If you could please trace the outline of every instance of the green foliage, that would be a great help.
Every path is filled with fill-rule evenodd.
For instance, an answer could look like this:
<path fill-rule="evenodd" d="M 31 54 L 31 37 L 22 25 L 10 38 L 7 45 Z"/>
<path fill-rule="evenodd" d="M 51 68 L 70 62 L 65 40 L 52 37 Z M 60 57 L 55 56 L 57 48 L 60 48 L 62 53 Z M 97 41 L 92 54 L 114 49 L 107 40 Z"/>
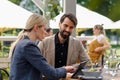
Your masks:
<path fill-rule="evenodd" d="M 45 11 L 45 15 L 44 13 L 45 17 L 49 20 L 50 19 L 52 19 L 60 13 L 63 9 L 60 5 L 59 0 L 49 0 L 48 4 L 44 4 L 46 5 L 46 9 L 43 11 Z M 43 13 L 35 4 L 34 4 L 32 0 L 8 0 L 10 1 L 18 5 L 19 5 L 24 8 L 34 13 L 44 14 Z"/>
<path fill-rule="evenodd" d="M 83 6 L 87 7 L 87 6 L 90 1 L 91 0 L 77 0 L 77 3 L 82 5 Z"/>
<path fill-rule="evenodd" d="M 114 21 L 116 21 L 120 19 L 119 13 L 120 15 L 120 8 L 119 10 L 120 5 L 118 4 L 120 4 L 120 0 L 77 0 L 77 4 L 78 3 L 85 7 L 89 8 L 89 9 L 97 12 L 109 18 Z M 62 11 L 62 7 L 60 5 L 59 0 L 49 0 L 48 4 L 45 5 L 47 5 L 46 9 L 47 7 L 47 12 L 45 14 L 48 19 L 52 19 Z M 32 12 L 34 12 L 42 14 L 42 13 L 38 7 L 30 0 L 8 0 L 19 5 L 21 2 L 24 2 L 24 4 L 25 5 L 21 6 L 28 10 Z"/>
<path fill-rule="evenodd" d="M 101 7 L 101 3 L 102 4 L 104 0 L 91 0 L 88 4 L 88 8 L 92 10 L 95 10 L 99 8 L 100 5 Z"/>
<path fill-rule="evenodd" d="M 20 2 L 20 6 L 28 10 L 29 11 L 33 12 L 34 13 L 43 14 L 41 10 L 34 4 L 32 0 L 23 0 Z"/>
<path fill-rule="evenodd" d="M 0 57 L 8 57 L 9 53 L 8 55 L 10 48 L 12 42 L 9 43 L 11 44 L 3 44 L 3 42 L 0 42 L 1 45 L 0 50 Z M 7 41 L 6 40 L 6 42 L 7 42 Z"/>
<path fill-rule="evenodd" d="M 0 41 L 0 57 L 8 57 L 9 53 L 8 55 L 10 49 L 11 43 L 14 41 Z M 2 32 L 2 36 L 17 36 L 18 34 L 21 30 L 22 29 L 10 29 L 8 30 L 3 33 Z"/>
<path fill-rule="evenodd" d="M 8 0 L 18 5 L 20 4 L 21 0 Z"/>
<path fill-rule="evenodd" d="M 119 20 L 120 18 L 119 14 L 120 16 L 120 8 L 119 10 L 120 4 L 120 0 L 116 0 L 116 3 L 113 5 L 112 6 L 109 14 L 108 17 L 115 21 Z"/>
<path fill-rule="evenodd" d="M 120 8 L 119 10 L 120 5 L 118 4 L 120 4 L 120 0 L 77 0 L 77 2 L 83 6 L 88 8 L 89 9 L 97 12 L 109 18 L 114 21 L 116 21 L 120 19 L 119 13 L 120 15 Z"/>
<path fill-rule="evenodd" d="M 50 0 L 48 3 L 48 4 L 47 8 L 50 13 L 49 17 L 51 18 L 49 19 L 52 19 L 62 11 L 63 9 L 60 5 L 59 0 Z"/>
<path fill-rule="evenodd" d="M 53 32 L 56 33 L 60 30 L 58 29 L 54 29 Z"/>
<path fill-rule="evenodd" d="M 5 70 L 0 69 L 0 73 L 2 76 L 3 80 L 9 80 L 9 75 L 8 76 L 5 71 L 7 71 L 8 73 L 9 74 L 9 70 L 10 69 L 3 69 Z"/>

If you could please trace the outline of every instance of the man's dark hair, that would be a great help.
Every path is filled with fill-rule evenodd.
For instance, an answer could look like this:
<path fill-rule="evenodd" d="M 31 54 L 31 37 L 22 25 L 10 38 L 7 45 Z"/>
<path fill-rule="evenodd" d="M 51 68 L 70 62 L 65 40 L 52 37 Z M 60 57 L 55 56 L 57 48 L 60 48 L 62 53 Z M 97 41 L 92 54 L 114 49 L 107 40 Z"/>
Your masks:
<path fill-rule="evenodd" d="M 75 17 L 76 16 L 71 13 L 67 13 L 65 14 L 61 17 L 60 22 L 61 24 L 63 22 L 65 18 L 69 18 L 74 24 L 76 28 L 77 22 L 77 18 Z"/>

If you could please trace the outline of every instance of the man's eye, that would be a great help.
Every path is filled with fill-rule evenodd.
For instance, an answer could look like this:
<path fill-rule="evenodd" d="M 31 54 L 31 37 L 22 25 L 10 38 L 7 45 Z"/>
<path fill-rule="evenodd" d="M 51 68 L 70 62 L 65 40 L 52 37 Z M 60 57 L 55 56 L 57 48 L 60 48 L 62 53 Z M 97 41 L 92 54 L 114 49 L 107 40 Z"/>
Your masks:
<path fill-rule="evenodd" d="M 62 26 L 67 27 L 67 25 L 65 24 Z"/>

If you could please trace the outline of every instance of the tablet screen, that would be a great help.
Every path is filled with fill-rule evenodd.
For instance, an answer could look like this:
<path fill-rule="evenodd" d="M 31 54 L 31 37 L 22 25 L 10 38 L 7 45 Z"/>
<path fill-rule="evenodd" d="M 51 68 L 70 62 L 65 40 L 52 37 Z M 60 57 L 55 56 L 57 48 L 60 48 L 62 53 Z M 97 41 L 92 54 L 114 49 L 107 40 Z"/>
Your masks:
<path fill-rule="evenodd" d="M 79 75 L 83 75 L 83 71 L 82 73 L 81 68 L 82 70 L 88 61 L 84 61 L 80 63 L 77 70 L 76 71 L 72 76 L 71 78 L 78 78 Z"/>

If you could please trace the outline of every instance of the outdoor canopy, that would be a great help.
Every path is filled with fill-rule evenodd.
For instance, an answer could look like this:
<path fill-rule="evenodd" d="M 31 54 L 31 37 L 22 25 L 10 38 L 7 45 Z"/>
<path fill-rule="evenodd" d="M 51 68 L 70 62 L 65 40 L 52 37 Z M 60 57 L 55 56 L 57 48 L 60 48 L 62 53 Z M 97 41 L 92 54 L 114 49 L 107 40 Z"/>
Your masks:
<path fill-rule="evenodd" d="M 1 10 L 0 15 L 0 28 L 5 28 L 3 27 L 12 28 L 20 28 L 21 29 L 25 27 L 26 22 L 28 18 L 32 13 L 29 11 L 28 11 L 21 7 L 16 5 L 13 3 L 7 0 L 0 0 L 1 1 L 0 4 L 0 12 Z"/>
<path fill-rule="evenodd" d="M 99 24 L 103 24 L 103 27 L 106 29 L 116 29 L 120 28 L 120 27 L 116 26 L 118 25 L 115 26 L 115 23 L 113 21 L 106 17 L 97 13 L 90 10 L 84 7 L 82 7 L 82 6 L 77 4 L 76 7 L 76 16 L 78 20 L 77 28 L 92 28 L 95 26 L 93 25 Z M 56 29 L 60 28 L 58 27 L 59 23 L 59 21 L 61 17 L 64 13 L 62 13 L 60 14 L 53 19 L 55 20 L 50 20 L 50 24 L 49 24 L 51 28 Z"/>

